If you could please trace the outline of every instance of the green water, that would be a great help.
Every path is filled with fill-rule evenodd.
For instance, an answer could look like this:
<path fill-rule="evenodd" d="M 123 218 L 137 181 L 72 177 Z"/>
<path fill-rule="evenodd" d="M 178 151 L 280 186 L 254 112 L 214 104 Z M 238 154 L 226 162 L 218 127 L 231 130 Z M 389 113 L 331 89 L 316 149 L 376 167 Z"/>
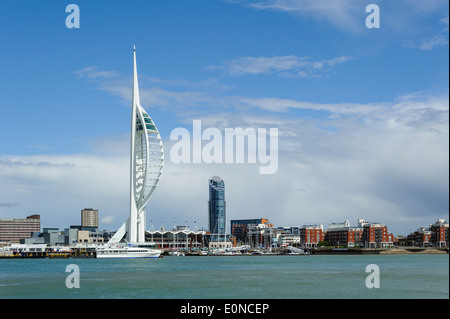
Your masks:
<path fill-rule="evenodd" d="M 154 259 L 0 259 L 0 298 L 85 298 L 89 299 L 106 298 L 125 298 L 144 299 L 148 298 L 179 299 L 347 299 L 397 298 L 432 299 L 449 298 L 449 255 L 421 255 L 317 256 L 233 256 L 169 257 Z M 376 264 L 379 268 L 380 288 L 366 288 L 366 279 L 369 273 L 364 272 L 368 264 Z M 79 269 L 79 288 L 67 288 L 66 279 L 71 273 L 66 271 L 66 265 L 75 264 Z"/>

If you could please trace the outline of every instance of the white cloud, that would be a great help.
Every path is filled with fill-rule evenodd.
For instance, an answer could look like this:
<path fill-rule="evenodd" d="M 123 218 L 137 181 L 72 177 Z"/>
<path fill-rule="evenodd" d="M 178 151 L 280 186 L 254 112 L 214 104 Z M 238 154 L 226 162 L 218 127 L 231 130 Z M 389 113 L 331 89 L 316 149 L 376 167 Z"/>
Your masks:
<path fill-rule="evenodd" d="M 348 56 L 341 56 L 334 58 L 315 61 L 311 61 L 309 57 L 299 57 L 291 55 L 289 56 L 262 57 L 241 57 L 234 59 L 225 61 L 222 65 L 213 65 L 206 68 L 208 70 L 213 70 L 217 69 L 224 70 L 228 75 L 235 76 L 239 76 L 247 74 L 267 74 L 274 73 L 282 76 L 295 77 L 317 77 L 331 70 L 337 65 L 354 59 L 354 57 Z"/>
<path fill-rule="evenodd" d="M 144 106 L 156 107 L 162 110 L 171 112 L 171 116 L 182 122 L 193 117 L 206 117 L 210 114 L 217 115 L 218 112 L 237 112 L 253 110 L 259 110 L 280 113 L 285 113 L 297 109 L 304 109 L 331 112 L 330 116 L 335 116 L 339 114 L 367 114 L 384 106 L 380 103 L 376 104 L 346 103 L 319 103 L 272 97 L 264 97 L 252 98 L 228 94 L 224 95 L 222 87 L 216 83 L 212 86 L 191 84 L 188 88 L 194 87 L 198 90 L 183 90 L 183 87 L 165 88 L 154 86 L 154 80 L 151 88 L 144 84 L 140 84 L 140 93 L 141 101 Z M 323 74 L 331 69 L 336 65 L 353 59 L 352 57 L 342 56 L 326 60 L 310 61 L 305 58 L 300 58 L 293 56 L 265 58 L 255 58 L 249 57 L 230 61 L 227 66 L 220 66 L 216 68 L 223 68 L 235 75 L 240 75 L 248 73 L 253 74 L 276 71 L 280 74 L 296 74 L 302 72 L 298 69 L 302 66 L 309 76 Z M 115 78 L 109 78 L 97 81 L 97 88 L 116 96 L 120 97 L 125 105 L 129 106 L 131 102 L 130 93 L 130 85 Z M 255 63 L 242 61 L 247 59 Z M 167 82 L 162 80 L 157 83 Z"/>
<path fill-rule="evenodd" d="M 446 32 L 444 31 L 448 32 L 449 30 L 449 17 L 447 17 L 449 16 L 445 17 L 439 20 L 439 23 L 444 26 L 443 30 L 441 31 Z"/>
<path fill-rule="evenodd" d="M 283 12 L 298 15 L 302 17 L 309 16 L 321 20 L 325 20 L 337 28 L 354 32 L 356 30 L 361 30 L 360 26 L 361 24 L 357 19 L 362 15 L 357 12 L 364 13 L 365 4 L 360 2 L 349 0 L 342 0 L 338 1 L 332 0 L 226 0 L 224 1 L 245 6 L 257 10 L 265 10 Z"/>
<path fill-rule="evenodd" d="M 249 98 L 243 97 L 241 98 L 236 98 L 241 104 L 268 111 L 277 112 L 287 112 L 292 109 L 306 109 L 320 111 L 327 111 L 336 114 L 366 114 L 372 111 L 379 109 L 381 105 L 362 104 L 352 103 L 341 103 L 337 104 L 329 103 L 328 104 L 322 103 L 317 103 L 293 100 L 291 99 L 284 99 L 267 97 L 259 98 Z"/>
<path fill-rule="evenodd" d="M 403 43 L 404 46 L 408 48 L 414 48 L 422 50 L 432 50 L 439 47 L 446 46 L 449 44 L 448 36 L 449 26 L 449 17 L 445 17 L 439 20 L 439 25 L 444 27 L 439 27 L 439 30 L 435 30 L 432 34 L 430 34 L 423 38 L 419 39 L 409 40 L 405 40 Z"/>
<path fill-rule="evenodd" d="M 102 214 L 118 216 L 127 210 L 127 194 L 128 181 L 127 174 L 129 165 L 127 157 L 102 156 L 89 154 L 75 154 L 71 155 L 46 155 L 26 156 L 0 155 L 0 202 L 13 202 L 18 204 L 11 207 L 0 207 L 0 218 L 23 218 L 32 213 L 40 214 L 43 227 L 68 227 L 72 225 L 79 225 L 81 221 L 80 212 L 84 207 L 92 207 L 99 208 Z"/>
<path fill-rule="evenodd" d="M 424 20 L 434 14 L 444 12 L 448 12 L 448 0 L 431 0 L 427 1 L 413 0 L 380 1 L 328 0 L 222 0 L 226 2 L 239 5 L 256 10 L 262 10 L 278 12 L 282 12 L 303 19 L 313 19 L 321 23 L 324 22 L 341 31 L 352 34 L 362 35 L 366 29 L 365 24 L 365 20 L 368 14 L 365 11 L 366 6 L 373 3 L 380 7 L 381 25 L 381 30 L 388 30 L 383 40 L 394 34 L 399 35 L 402 37 L 408 34 L 415 34 L 423 30 L 424 24 Z M 431 45 L 442 45 L 441 38 L 431 43 L 423 43 L 422 45 L 413 41 L 415 46 L 427 49 Z M 405 44 L 414 45 L 407 40 Z M 445 17 L 443 22 L 445 25 Z"/>
<path fill-rule="evenodd" d="M 403 43 L 405 47 L 410 48 L 414 48 L 422 50 L 431 50 L 436 48 L 439 47 L 445 46 L 449 44 L 448 36 L 437 34 L 439 35 L 435 35 L 430 38 L 428 38 L 420 40 L 405 40 Z"/>
<path fill-rule="evenodd" d="M 116 219 L 113 215 L 108 215 L 101 218 L 100 223 L 102 225 L 109 225 L 113 223 Z"/>
<path fill-rule="evenodd" d="M 99 67 L 94 67 L 90 66 L 92 67 L 86 67 L 82 69 L 78 70 L 74 72 L 79 78 L 84 77 L 89 79 L 106 78 L 116 77 L 117 76 L 117 72 L 116 71 L 108 70 L 99 70 Z"/>

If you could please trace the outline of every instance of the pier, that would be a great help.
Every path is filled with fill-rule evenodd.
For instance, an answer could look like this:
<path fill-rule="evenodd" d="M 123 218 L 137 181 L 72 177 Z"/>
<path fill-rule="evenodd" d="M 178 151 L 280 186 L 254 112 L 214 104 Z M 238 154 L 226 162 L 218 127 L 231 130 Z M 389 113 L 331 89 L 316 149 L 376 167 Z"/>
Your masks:
<path fill-rule="evenodd" d="M 25 258 L 96 258 L 96 248 L 72 248 L 62 247 L 61 249 L 47 248 L 31 248 L 11 250 L 4 250 L 0 251 L 0 259 Z"/>

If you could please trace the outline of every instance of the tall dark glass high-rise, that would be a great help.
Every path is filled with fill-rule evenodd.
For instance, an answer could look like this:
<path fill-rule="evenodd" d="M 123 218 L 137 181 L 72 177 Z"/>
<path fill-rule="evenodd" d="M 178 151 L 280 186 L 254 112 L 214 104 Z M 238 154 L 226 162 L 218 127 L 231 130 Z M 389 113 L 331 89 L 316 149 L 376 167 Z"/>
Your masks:
<path fill-rule="evenodd" d="M 226 212 L 225 189 L 225 183 L 219 176 L 214 176 L 209 179 L 209 199 L 208 203 L 209 209 L 208 215 L 209 229 L 211 233 L 211 239 L 214 241 L 225 241 L 226 225 Z"/>

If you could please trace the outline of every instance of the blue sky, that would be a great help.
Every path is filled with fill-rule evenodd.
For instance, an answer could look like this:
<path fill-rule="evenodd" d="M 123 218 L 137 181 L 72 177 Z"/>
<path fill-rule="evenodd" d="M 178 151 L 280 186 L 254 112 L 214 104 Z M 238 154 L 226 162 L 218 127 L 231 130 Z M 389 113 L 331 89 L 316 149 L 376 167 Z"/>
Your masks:
<path fill-rule="evenodd" d="M 404 234 L 434 222 L 436 218 L 448 218 L 448 136 L 449 38 L 448 1 L 274 0 L 81 1 L 5 1 L 0 12 L 0 218 L 22 218 L 29 214 L 40 213 L 44 227 L 66 227 L 80 222 L 80 209 L 94 207 L 100 210 L 103 229 L 116 229 L 127 217 L 129 131 L 132 76 L 132 46 L 136 44 L 142 104 L 156 123 L 164 140 L 167 155 L 171 147 L 170 132 L 177 127 L 191 128 L 193 119 L 201 119 L 206 127 L 277 127 L 279 131 L 279 169 L 275 175 L 260 176 L 254 164 L 173 164 L 167 156 L 163 178 L 148 207 L 148 228 L 197 222 L 198 227 L 207 227 L 207 179 L 219 174 L 226 182 L 228 219 L 267 217 L 277 226 L 330 223 L 343 221 L 347 216 L 354 225 L 359 218 L 386 223 L 395 234 Z M 368 29 L 365 24 L 367 4 L 379 4 L 381 24 L 380 29 Z M 66 5 L 76 3 L 80 9 L 80 29 L 66 29 Z"/>

